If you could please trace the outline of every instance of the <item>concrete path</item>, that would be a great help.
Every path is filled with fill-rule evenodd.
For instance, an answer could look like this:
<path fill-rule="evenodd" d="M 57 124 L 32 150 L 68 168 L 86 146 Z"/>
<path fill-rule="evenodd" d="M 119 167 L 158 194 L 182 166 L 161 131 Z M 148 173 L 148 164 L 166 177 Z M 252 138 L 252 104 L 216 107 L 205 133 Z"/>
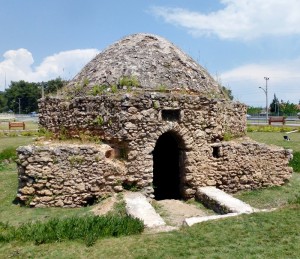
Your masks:
<path fill-rule="evenodd" d="M 259 211 L 259 210 L 253 208 L 249 205 L 216 188 L 214 187 L 202 187 L 197 190 L 196 196 L 200 201 L 204 203 L 209 207 L 220 213 L 226 215 L 218 215 L 202 216 L 185 218 L 182 224 L 186 226 L 191 226 L 198 223 L 210 220 L 214 220 L 224 218 L 236 216 L 240 215 L 244 213 L 251 213 Z M 144 195 L 138 192 L 128 192 L 124 194 L 124 198 L 126 205 L 126 210 L 128 214 L 143 221 L 146 228 L 151 230 L 155 232 L 170 231 L 174 230 L 178 228 L 172 226 L 168 226 L 158 213 L 155 210 Z"/>
<path fill-rule="evenodd" d="M 143 221 L 145 226 L 149 228 L 153 228 L 166 226 L 165 222 L 155 210 L 148 201 L 146 197 L 142 194 L 138 192 L 128 192 L 124 194 L 124 198 L 126 205 L 126 210 L 128 214 L 135 218 L 137 218 Z"/>
<path fill-rule="evenodd" d="M 256 211 L 256 210 L 249 205 L 244 202 L 240 200 L 235 198 L 221 190 L 214 187 L 201 187 L 197 189 L 196 197 L 203 203 L 203 204 L 217 212 L 221 214 L 234 213 L 252 213 Z"/>
<path fill-rule="evenodd" d="M 225 218 L 237 216 L 242 214 L 238 213 L 228 213 L 230 214 L 219 215 L 215 215 L 200 217 L 194 217 L 186 218 L 183 222 L 183 226 L 191 226 L 197 223 L 199 223 L 207 221 L 220 219 Z"/>

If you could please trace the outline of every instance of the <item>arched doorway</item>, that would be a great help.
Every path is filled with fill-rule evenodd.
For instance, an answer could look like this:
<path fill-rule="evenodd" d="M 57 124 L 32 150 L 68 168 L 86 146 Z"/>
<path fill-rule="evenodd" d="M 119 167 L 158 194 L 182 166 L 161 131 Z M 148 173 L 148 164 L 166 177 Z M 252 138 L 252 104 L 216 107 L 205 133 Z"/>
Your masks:
<path fill-rule="evenodd" d="M 153 152 L 153 179 L 154 193 L 155 199 L 159 200 L 166 199 L 181 199 L 181 192 L 182 156 L 182 152 L 180 149 L 179 136 L 172 132 L 166 132 L 159 137 L 156 143 L 155 148 Z"/>

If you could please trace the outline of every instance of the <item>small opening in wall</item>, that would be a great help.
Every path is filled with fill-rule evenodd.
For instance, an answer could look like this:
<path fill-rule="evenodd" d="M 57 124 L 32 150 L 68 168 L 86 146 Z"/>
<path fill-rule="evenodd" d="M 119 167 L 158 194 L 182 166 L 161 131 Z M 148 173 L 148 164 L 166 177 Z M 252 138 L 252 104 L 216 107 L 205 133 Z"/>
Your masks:
<path fill-rule="evenodd" d="M 221 154 L 220 156 L 220 147 L 212 147 L 213 149 L 213 157 L 216 158 L 220 158 Z"/>
<path fill-rule="evenodd" d="M 114 158 L 114 150 L 110 149 L 112 150 L 107 150 L 105 153 L 105 157 L 108 158 Z"/>
<path fill-rule="evenodd" d="M 94 195 L 86 197 L 85 201 L 87 202 L 83 205 L 86 206 L 84 207 L 94 205 L 97 201 L 97 197 Z"/>
<path fill-rule="evenodd" d="M 168 121 L 179 121 L 180 119 L 180 110 L 178 109 L 174 110 L 162 110 L 162 119 Z"/>

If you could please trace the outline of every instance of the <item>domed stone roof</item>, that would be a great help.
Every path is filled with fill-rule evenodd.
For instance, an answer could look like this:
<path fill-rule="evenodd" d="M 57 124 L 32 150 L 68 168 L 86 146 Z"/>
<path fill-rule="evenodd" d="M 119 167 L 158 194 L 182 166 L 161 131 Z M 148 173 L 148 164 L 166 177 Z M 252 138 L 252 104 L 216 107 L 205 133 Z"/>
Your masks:
<path fill-rule="evenodd" d="M 183 90 L 205 94 L 212 93 L 223 96 L 217 82 L 209 75 L 207 71 L 177 47 L 165 39 L 159 36 L 148 34 L 135 34 L 126 37 L 111 45 L 107 49 L 100 53 L 83 68 L 69 83 L 67 87 L 69 91 L 79 85 L 84 85 L 80 91 L 80 95 L 87 95 L 95 85 L 101 86 L 105 85 L 110 86 L 114 85 L 118 86 L 121 78 L 133 78 L 138 81 L 139 87 L 147 89 L 157 89 L 161 87 L 172 90 Z"/>

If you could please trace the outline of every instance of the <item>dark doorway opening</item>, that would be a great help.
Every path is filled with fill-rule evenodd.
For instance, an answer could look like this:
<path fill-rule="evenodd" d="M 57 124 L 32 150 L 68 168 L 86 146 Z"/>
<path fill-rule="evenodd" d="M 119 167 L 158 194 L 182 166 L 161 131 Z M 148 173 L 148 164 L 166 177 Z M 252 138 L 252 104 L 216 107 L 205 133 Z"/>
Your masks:
<path fill-rule="evenodd" d="M 154 195 L 156 200 L 169 199 L 181 199 L 181 182 L 182 152 L 179 147 L 178 136 L 171 132 L 166 132 L 159 137 L 156 144 L 155 148 L 153 152 L 153 177 Z"/>

